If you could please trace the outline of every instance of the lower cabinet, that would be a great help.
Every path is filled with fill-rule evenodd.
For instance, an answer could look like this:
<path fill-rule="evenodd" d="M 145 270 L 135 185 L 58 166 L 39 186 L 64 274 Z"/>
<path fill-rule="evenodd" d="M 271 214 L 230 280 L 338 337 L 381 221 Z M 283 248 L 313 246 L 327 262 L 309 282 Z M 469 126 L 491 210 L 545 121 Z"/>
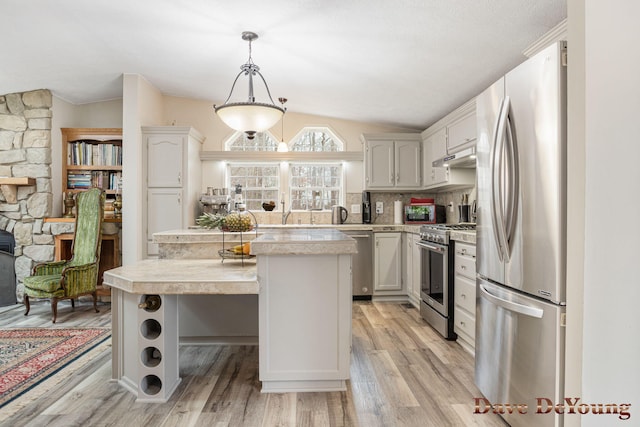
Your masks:
<path fill-rule="evenodd" d="M 460 345 L 468 351 L 473 354 L 475 347 L 475 315 L 476 293 L 475 279 L 476 261 L 476 249 L 475 245 L 455 241 L 455 256 L 454 267 L 455 271 L 454 288 L 454 303 L 455 307 L 454 312 L 454 330 L 458 336 L 458 341 Z"/>
<path fill-rule="evenodd" d="M 402 233 L 397 232 L 374 233 L 374 296 L 402 296 L 406 295 L 402 281 L 402 272 L 403 268 L 402 255 Z"/>

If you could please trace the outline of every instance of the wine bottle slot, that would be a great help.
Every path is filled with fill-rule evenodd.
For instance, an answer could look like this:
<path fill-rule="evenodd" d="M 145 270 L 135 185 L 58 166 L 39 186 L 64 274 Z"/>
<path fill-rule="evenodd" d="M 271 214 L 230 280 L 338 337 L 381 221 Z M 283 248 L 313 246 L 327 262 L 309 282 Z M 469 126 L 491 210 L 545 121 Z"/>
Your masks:
<path fill-rule="evenodd" d="M 162 359 L 162 355 L 159 349 L 155 347 L 146 347 L 142 352 L 141 356 L 141 360 L 144 366 L 151 367 L 155 367 L 159 365 Z"/>
<path fill-rule="evenodd" d="M 160 392 L 162 388 L 162 380 L 158 376 L 154 375 L 148 375 L 143 377 L 141 381 L 140 387 L 142 391 L 148 395 L 154 395 Z"/>
<path fill-rule="evenodd" d="M 152 319 L 146 319 L 140 326 L 140 331 L 143 337 L 151 340 L 155 339 L 159 337 L 162 331 L 162 327 L 160 323 L 156 320 Z"/>
<path fill-rule="evenodd" d="M 162 303 L 160 295 L 145 295 L 143 301 L 138 304 L 138 307 L 148 312 L 153 312 L 157 311 L 160 307 Z"/>

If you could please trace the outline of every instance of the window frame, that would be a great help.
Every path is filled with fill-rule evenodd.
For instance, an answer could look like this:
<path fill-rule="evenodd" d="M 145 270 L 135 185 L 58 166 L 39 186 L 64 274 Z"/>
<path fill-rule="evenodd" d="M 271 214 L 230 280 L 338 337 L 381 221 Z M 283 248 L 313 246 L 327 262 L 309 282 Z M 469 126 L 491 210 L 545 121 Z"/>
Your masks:
<path fill-rule="evenodd" d="M 278 196 L 282 191 L 282 168 L 280 162 L 270 162 L 266 161 L 262 162 L 256 161 L 235 161 L 233 162 L 227 162 L 226 165 L 225 182 L 228 189 L 232 190 L 234 186 L 231 182 L 232 178 L 231 173 L 231 167 L 276 167 L 277 169 L 276 177 L 278 181 L 278 187 L 243 187 L 243 193 L 246 194 L 246 191 L 269 190 L 275 190 L 276 198 L 267 200 L 263 198 L 258 207 L 251 208 L 247 205 L 247 210 L 261 210 L 261 203 L 267 202 L 272 200 L 279 204 Z M 229 195 L 233 197 L 233 193 Z M 246 205 L 246 199 L 244 201 Z"/>
<path fill-rule="evenodd" d="M 305 166 L 316 167 L 320 166 L 337 167 L 339 168 L 339 176 L 340 182 L 338 186 L 332 188 L 336 188 L 339 193 L 337 204 L 344 205 L 346 186 L 345 171 L 344 162 L 334 161 L 320 161 L 316 162 L 302 161 L 292 161 L 288 163 L 288 167 L 285 193 L 287 196 L 288 206 L 293 206 L 293 196 L 292 194 L 294 190 L 291 185 L 291 182 L 293 178 L 291 171 L 292 166 Z M 292 211 L 307 211 L 312 210 L 308 208 L 306 209 L 292 209 Z M 322 208 L 321 211 L 326 211 L 331 209 L 330 205 L 327 209 Z M 317 209 L 311 208 L 315 210 Z"/>

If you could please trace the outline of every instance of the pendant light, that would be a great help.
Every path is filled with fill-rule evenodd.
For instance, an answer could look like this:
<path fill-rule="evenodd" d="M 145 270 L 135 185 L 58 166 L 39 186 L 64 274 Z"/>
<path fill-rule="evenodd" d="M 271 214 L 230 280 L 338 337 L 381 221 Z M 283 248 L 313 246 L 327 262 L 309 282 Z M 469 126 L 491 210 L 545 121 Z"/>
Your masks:
<path fill-rule="evenodd" d="M 259 37 L 256 33 L 246 31 L 242 33 L 242 39 L 249 42 L 249 57 L 246 63 L 240 67 L 241 71 L 236 77 L 234 81 L 229 95 L 224 104 L 218 106 L 214 105 L 215 112 L 226 125 L 235 130 L 245 132 L 250 138 L 257 132 L 261 132 L 267 130 L 275 125 L 284 115 L 285 109 L 277 106 L 273 101 L 267 84 L 264 78 L 260 72 L 260 68 L 253 62 L 251 55 L 251 43 Z M 245 102 L 229 102 L 236 84 L 242 74 L 248 77 L 249 82 L 248 93 L 248 100 Z M 265 103 L 255 102 L 253 80 L 256 75 L 260 77 L 264 84 L 271 103 Z"/>
<path fill-rule="evenodd" d="M 287 143 L 284 142 L 284 114 L 281 119 L 281 141 L 278 145 L 277 150 L 279 152 L 287 152 L 289 151 Z M 285 98 L 280 97 L 278 100 L 281 104 L 284 111 L 285 110 L 284 105 L 288 100 Z"/>

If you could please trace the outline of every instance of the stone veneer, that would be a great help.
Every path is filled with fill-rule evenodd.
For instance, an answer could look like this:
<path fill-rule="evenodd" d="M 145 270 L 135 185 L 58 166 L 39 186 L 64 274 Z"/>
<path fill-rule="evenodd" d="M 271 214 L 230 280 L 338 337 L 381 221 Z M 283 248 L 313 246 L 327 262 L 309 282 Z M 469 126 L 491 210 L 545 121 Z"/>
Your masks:
<path fill-rule="evenodd" d="M 25 276 L 29 275 L 34 262 L 49 261 L 54 259 L 54 237 L 51 233 L 51 228 L 43 219 L 52 213 L 51 142 L 52 95 L 49 90 L 37 90 L 28 92 L 8 94 L 0 97 L 0 177 L 30 177 L 36 179 L 36 186 L 18 186 L 16 203 L 9 203 L 0 192 L 0 228 L 13 233 L 16 243 L 15 251 L 16 259 L 15 265 L 18 282 L 17 297 L 22 300 L 22 290 L 21 281 Z"/>

